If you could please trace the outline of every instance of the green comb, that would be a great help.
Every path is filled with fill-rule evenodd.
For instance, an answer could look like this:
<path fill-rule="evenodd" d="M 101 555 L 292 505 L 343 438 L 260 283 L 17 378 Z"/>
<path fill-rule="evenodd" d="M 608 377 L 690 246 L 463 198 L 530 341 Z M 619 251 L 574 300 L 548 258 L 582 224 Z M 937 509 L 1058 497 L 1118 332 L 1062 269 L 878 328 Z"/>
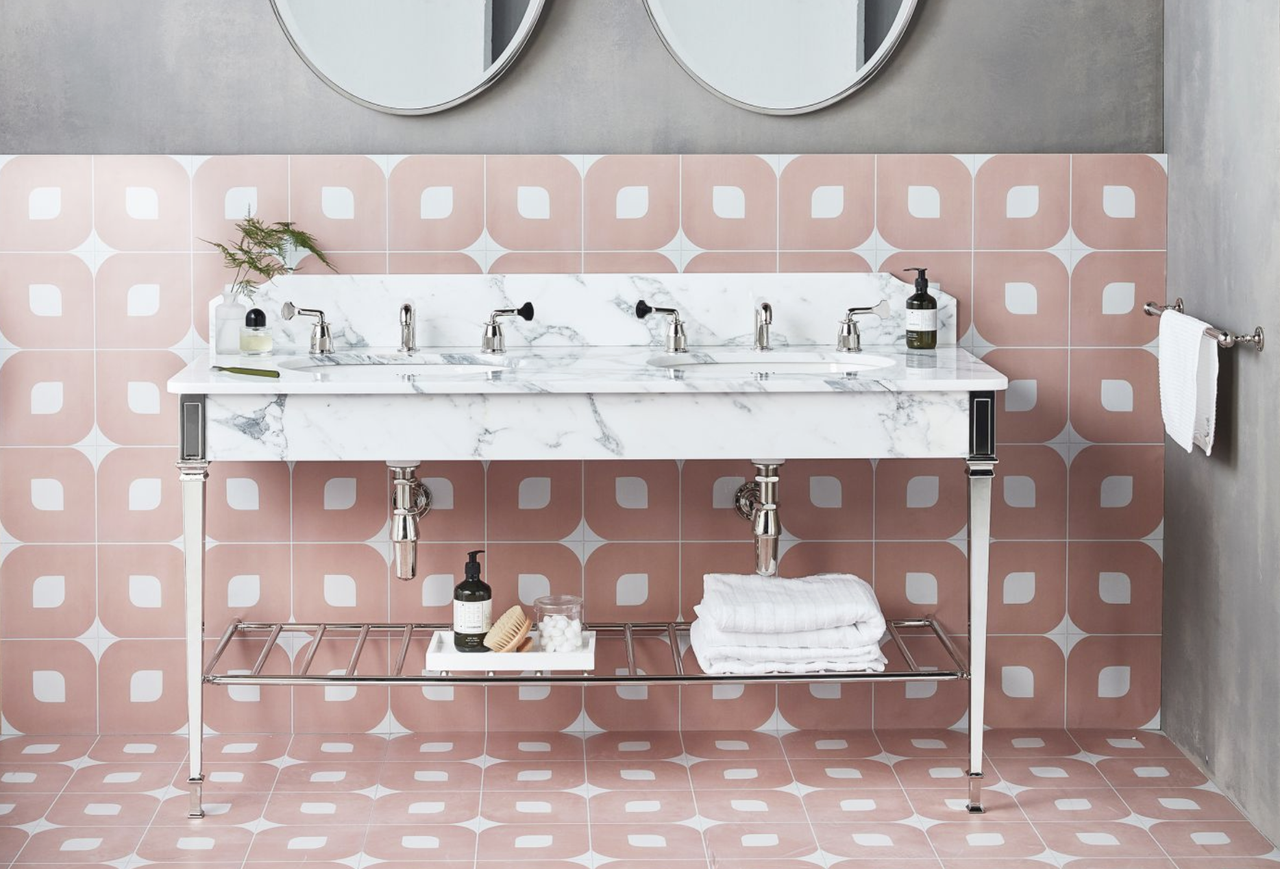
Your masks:
<path fill-rule="evenodd" d="M 272 370 L 247 367 L 234 367 L 212 366 L 212 370 L 235 374 L 272 378 L 279 378 L 280 374 L 277 370 Z"/>

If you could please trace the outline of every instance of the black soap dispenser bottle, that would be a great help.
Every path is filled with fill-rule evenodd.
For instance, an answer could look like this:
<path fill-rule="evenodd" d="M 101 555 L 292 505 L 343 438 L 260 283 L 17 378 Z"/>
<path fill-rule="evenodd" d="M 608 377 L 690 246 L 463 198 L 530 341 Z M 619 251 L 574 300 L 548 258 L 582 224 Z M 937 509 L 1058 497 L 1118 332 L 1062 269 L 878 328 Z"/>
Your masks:
<path fill-rule="evenodd" d="M 906 300 L 906 344 L 908 349 L 919 350 L 933 350 L 937 348 L 938 308 L 937 300 L 928 291 L 929 286 L 926 267 L 905 269 L 916 273 L 915 293 Z"/>
<path fill-rule="evenodd" d="M 469 557 L 464 569 L 464 580 L 455 587 L 453 610 L 453 635 L 455 648 L 462 652 L 485 652 L 490 650 L 482 643 L 492 626 L 492 591 L 490 586 L 481 579 L 481 565 L 476 558 L 483 550 L 468 552 Z"/>

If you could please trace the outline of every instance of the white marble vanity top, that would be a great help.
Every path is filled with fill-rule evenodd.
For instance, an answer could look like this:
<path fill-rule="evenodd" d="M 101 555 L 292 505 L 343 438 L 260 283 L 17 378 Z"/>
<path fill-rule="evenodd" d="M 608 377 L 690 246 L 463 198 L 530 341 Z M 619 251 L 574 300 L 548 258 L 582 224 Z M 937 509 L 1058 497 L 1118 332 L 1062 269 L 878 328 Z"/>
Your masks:
<path fill-rule="evenodd" d="M 934 351 L 908 351 L 902 348 L 865 346 L 862 353 L 842 353 L 825 346 L 790 346 L 763 353 L 744 347 L 694 347 L 684 354 L 667 354 L 659 347 L 593 347 L 514 348 L 502 355 L 487 355 L 470 348 L 426 348 L 409 355 L 392 348 L 340 349 L 329 355 L 279 354 L 268 357 L 200 356 L 168 382 L 168 391 L 177 394 L 243 395 L 286 394 L 369 395 L 566 394 L 777 393 L 991 391 L 1006 389 L 1007 378 L 963 349 L 947 346 Z M 278 370 L 278 379 L 234 374 L 211 370 L 210 364 Z"/>

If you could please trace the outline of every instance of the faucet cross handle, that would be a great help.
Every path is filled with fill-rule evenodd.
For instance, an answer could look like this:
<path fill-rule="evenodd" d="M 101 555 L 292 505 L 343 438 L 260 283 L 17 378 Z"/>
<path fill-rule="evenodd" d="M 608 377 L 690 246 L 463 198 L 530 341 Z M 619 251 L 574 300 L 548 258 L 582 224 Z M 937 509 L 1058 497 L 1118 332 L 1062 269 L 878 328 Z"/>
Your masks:
<path fill-rule="evenodd" d="M 636 303 L 635 311 L 638 319 L 645 319 L 649 314 L 653 313 L 670 316 L 671 322 L 666 338 L 666 353 L 680 353 L 687 352 L 687 338 L 684 325 L 677 310 L 673 308 L 652 306 L 642 299 Z"/>
<path fill-rule="evenodd" d="M 281 316 L 286 320 L 291 320 L 296 316 L 313 317 L 317 320 L 312 330 L 310 345 L 310 353 L 315 354 L 329 354 L 333 352 L 330 327 L 322 310 L 299 307 L 287 301 L 281 307 Z"/>
<path fill-rule="evenodd" d="M 849 308 L 841 322 L 837 340 L 837 350 L 844 352 L 861 352 L 861 337 L 859 327 L 855 317 L 866 314 L 873 314 L 883 319 L 890 315 L 891 308 L 887 299 L 883 299 L 874 305 L 870 306 Z"/>
<path fill-rule="evenodd" d="M 527 301 L 518 308 L 497 309 L 492 312 L 488 321 L 485 326 L 482 342 L 482 352 L 490 354 L 500 354 L 505 352 L 505 337 L 498 321 L 499 317 L 517 316 L 527 321 L 532 321 L 534 314 L 534 307 L 531 302 Z"/>

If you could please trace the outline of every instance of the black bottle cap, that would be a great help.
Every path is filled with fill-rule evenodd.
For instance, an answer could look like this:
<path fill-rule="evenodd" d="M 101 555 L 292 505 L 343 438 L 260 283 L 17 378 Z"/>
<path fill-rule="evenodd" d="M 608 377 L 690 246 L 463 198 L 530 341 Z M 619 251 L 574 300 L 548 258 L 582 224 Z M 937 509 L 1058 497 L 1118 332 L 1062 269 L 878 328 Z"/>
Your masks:
<path fill-rule="evenodd" d="M 465 579 L 479 579 L 481 574 L 481 566 L 477 559 L 478 554 L 484 553 L 484 549 L 468 552 L 469 559 L 464 568 Z"/>
<path fill-rule="evenodd" d="M 914 283 L 915 289 L 919 292 L 927 292 L 929 284 L 927 277 L 927 267 L 915 267 L 905 269 L 905 271 L 912 272 L 916 272 L 917 275 Z"/>
<path fill-rule="evenodd" d="M 256 308 L 252 308 L 247 313 L 245 319 L 245 327 L 258 328 L 265 327 L 266 323 L 266 318 L 263 311 Z"/>

